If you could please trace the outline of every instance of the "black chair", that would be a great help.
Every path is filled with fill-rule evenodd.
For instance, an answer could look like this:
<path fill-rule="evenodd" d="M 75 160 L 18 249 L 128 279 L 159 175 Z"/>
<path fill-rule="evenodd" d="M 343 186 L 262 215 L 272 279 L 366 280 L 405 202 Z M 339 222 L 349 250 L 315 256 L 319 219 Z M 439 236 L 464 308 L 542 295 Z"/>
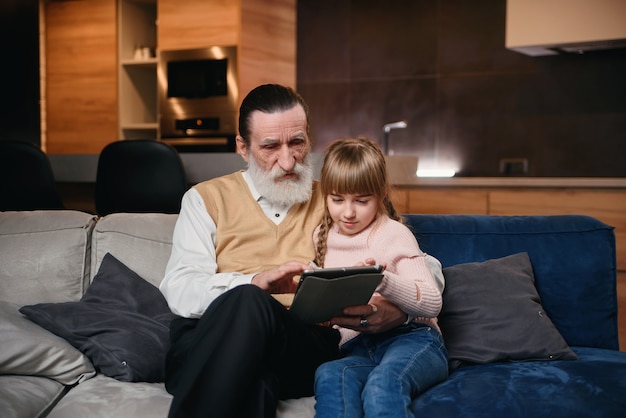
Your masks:
<path fill-rule="evenodd" d="M 96 211 L 101 216 L 121 212 L 144 213 L 178 213 L 180 209 L 181 199 L 188 187 L 184 168 L 178 152 L 171 145 L 155 140 L 139 139 L 118 141 L 109 144 L 102 150 L 98 162 L 95 192 Z"/>
<path fill-rule="evenodd" d="M 53 173 L 47 155 L 37 146 L 29 142 L 10 140 L 0 140 L 0 211 L 17 210 L 48 210 L 65 209 L 57 189 Z"/>

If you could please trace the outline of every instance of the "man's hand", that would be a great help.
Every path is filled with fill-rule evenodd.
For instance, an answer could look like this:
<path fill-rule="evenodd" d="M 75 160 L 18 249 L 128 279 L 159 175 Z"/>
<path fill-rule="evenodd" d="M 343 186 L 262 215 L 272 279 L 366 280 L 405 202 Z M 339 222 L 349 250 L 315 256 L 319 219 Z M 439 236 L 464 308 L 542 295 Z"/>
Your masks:
<path fill-rule="evenodd" d="M 332 318 L 330 323 L 332 324 L 362 332 L 373 333 L 383 332 L 396 327 L 402 324 L 406 321 L 407 315 L 394 304 L 387 300 L 381 295 L 375 294 L 371 299 L 368 305 L 353 306 L 345 308 L 343 312 L 345 316 Z"/>
<path fill-rule="evenodd" d="M 251 283 L 270 293 L 276 294 L 285 293 L 294 293 L 298 284 L 293 280 L 295 276 L 300 275 L 305 269 L 309 269 L 312 267 L 307 264 L 295 261 L 290 261 L 279 266 L 274 269 L 265 271 L 257 274 L 254 276 Z"/>

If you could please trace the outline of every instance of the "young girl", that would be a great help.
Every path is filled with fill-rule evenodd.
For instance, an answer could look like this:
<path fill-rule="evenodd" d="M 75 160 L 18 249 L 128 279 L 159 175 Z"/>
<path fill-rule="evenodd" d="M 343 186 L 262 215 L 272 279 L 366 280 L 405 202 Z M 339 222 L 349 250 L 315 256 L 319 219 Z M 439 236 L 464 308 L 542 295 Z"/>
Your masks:
<path fill-rule="evenodd" d="M 431 386 L 447 378 L 447 354 L 436 319 L 442 304 L 443 276 L 440 262 L 421 251 L 412 232 L 402 223 L 389 198 L 389 185 L 384 157 L 378 145 L 369 139 L 360 137 L 356 139 L 341 139 L 334 142 L 327 148 L 321 175 L 321 187 L 326 203 L 325 217 L 314 233 L 316 248 L 316 265 L 323 267 L 337 267 L 361 264 L 381 264 L 385 266 L 384 278 L 376 292 L 398 306 L 408 317 L 406 323 L 392 330 L 376 334 L 367 332 L 367 317 L 362 318 L 360 327 L 355 330 L 338 327 L 341 334 L 340 348 L 343 358 L 322 364 L 317 370 L 315 378 L 316 417 L 404 417 L 413 416 L 410 410 L 411 400 Z M 376 304 L 370 303 L 373 316 L 377 311 Z"/>

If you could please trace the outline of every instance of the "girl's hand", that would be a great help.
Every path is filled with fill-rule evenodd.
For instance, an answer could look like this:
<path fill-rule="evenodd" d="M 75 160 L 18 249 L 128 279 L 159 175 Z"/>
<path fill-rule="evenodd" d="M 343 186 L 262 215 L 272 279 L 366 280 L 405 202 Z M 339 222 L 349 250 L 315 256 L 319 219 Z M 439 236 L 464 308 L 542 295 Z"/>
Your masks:
<path fill-rule="evenodd" d="M 375 259 L 371 258 L 367 258 L 364 262 L 360 262 L 355 265 L 356 266 L 364 266 L 366 265 L 373 266 L 377 265 Z M 383 272 L 386 268 L 386 263 L 381 263 L 381 264 L 383 268 Z"/>

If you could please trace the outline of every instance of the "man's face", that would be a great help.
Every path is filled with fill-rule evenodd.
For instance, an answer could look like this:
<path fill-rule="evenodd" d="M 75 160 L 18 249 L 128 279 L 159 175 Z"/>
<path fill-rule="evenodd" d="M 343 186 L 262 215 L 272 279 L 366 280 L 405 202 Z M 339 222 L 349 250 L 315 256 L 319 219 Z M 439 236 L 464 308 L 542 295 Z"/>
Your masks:
<path fill-rule="evenodd" d="M 247 147 L 241 138 L 237 137 L 237 150 L 247 163 L 250 153 L 261 169 L 267 172 L 272 171 L 277 167 L 283 170 L 285 178 L 293 177 L 292 171 L 296 163 L 301 163 L 310 150 L 310 143 L 307 133 L 307 124 L 306 115 L 301 105 L 296 105 L 291 109 L 283 112 L 267 113 L 256 111 L 251 113 L 250 128 L 251 138 L 247 138 L 251 146 Z"/>
<path fill-rule="evenodd" d="M 288 205 L 305 202 L 310 198 L 313 173 L 312 161 L 309 157 L 310 143 L 307 133 L 307 126 L 306 115 L 301 106 L 298 105 L 289 110 L 270 114 L 256 111 L 251 114 L 250 129 L 251 135 L 249 148 L 241 137 L 237 137 L 237 151 L 248 164 L 248 171 L 259 192 L 266 198 L 274 203 Z"/>

